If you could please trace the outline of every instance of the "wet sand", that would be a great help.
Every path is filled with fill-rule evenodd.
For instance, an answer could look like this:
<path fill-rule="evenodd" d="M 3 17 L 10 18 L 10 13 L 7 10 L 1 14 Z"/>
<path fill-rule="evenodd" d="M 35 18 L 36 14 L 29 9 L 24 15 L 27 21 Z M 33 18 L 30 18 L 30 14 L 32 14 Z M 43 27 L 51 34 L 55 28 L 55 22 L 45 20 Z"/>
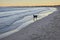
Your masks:
<path fill-rule="evenodd" d="M 55 7 L 59 10 L 57 11 L 56 11 L 52 14 L 51 14 L 48 16 L 33 23 L 24 28 L 18 32 L 11 35 L 2 39 L 0 39 L 1 40 L 60 40 L 60 7 Z"/>

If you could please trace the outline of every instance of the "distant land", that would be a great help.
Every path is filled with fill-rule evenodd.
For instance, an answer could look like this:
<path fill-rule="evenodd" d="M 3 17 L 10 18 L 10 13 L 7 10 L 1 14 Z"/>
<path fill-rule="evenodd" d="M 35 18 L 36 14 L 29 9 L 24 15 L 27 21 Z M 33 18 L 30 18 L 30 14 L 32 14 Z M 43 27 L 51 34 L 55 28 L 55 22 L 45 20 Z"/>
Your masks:
<path fill-rule="evenodd" d="M 26 7 L 24 8 L 35 7 L 60 7 L 60 5 L 55 5 L 51 6 L 0 6 L 0 8 L 6 7 L 5 8 L 7 7 L 8 8 L 21 8 Z"/>

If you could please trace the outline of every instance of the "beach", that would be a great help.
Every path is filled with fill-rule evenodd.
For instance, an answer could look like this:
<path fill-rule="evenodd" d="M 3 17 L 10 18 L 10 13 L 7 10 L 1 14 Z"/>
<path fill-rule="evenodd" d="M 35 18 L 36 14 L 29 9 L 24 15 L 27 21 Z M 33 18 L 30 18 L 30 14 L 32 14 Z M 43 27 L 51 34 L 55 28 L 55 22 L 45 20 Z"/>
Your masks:
<path fill-rule="evenodd" d="M 1 39 L 0 40 L 60 40 L 60 22 L 59 24 L 60 16 L 60 7 L 56 7 L 57 9 L 58 10 L 49 15 L 33 23 L 32 23 L 19 31 L 11 35 Z"/>

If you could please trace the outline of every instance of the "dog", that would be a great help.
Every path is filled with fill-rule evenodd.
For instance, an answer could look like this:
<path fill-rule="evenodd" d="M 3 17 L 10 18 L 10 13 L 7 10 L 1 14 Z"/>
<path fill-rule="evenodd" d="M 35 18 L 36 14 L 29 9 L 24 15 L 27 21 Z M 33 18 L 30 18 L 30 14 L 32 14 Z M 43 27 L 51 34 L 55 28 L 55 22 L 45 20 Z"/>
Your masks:
<path fill-rule="evenodd" d="M 39 15 L 33 15 L 33 20 L 36 21 L 38 16 Z"/>

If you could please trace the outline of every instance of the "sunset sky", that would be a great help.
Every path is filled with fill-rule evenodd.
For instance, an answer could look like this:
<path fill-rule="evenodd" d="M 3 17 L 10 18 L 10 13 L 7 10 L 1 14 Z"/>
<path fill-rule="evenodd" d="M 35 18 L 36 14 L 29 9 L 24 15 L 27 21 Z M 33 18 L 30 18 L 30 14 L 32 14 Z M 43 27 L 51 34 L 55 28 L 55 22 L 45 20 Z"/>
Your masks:
<path fill-rule="evenodd" d="M 0 0 L 0 6 L 34 6 L 47 5 L 60 5 L 60 0 Z"/>

